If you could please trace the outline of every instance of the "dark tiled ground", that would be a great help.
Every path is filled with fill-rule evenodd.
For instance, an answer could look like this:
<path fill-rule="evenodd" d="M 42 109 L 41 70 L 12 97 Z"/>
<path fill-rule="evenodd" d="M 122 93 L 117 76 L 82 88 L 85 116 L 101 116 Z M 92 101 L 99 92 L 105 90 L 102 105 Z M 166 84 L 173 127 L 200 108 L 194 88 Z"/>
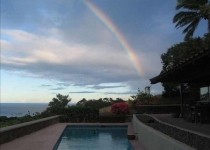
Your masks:
<path fill-rule="evenodd" d="M 164 122 L 180 127 L 186 129 L 201 133 L 206 135 L 210 136 L 210 123 L 208 124 L 194 123 L 185 121 L 183 118 L 174 118 L 170 116 L 172 115 L 168 114 L 155 114 L 151 115 L 154 116 L 158 119 Z"/>

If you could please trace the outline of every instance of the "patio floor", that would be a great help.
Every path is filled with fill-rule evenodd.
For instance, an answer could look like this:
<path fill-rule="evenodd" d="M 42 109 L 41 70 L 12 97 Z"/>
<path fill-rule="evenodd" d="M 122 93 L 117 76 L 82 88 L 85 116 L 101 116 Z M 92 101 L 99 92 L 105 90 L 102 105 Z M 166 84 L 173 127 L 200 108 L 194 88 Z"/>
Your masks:
<path fill-rule="evenodd" d="M 152 114 L 152 116 L 153 116 L 160 120 L 161 121 L 165 122 L 169 124 L 171 124 L 175 126 L 176 126 L 189 130 L 199 133 L 209 136 L 210 136 L 210 124 L 193 123 L 185 121 L 183 118 L 174 118 L 170 115 L 172 114 Z"/>
<path fill-rule="evenodd" d="M 52 150 L 55 144 L 60 136 L 66 125 L 65 123 L 58 123 L 45 128 L 44 128 L 40 130 L 16 139 L 7 143 L 0 145 L 0 150 Z"/>

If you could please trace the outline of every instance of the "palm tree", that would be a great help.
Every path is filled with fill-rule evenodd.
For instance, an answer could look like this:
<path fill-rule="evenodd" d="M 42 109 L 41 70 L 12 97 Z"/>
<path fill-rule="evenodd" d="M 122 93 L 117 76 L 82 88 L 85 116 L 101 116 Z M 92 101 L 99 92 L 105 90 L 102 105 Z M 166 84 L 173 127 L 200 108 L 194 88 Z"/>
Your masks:
<path fill-rule="evenodd" d="M 182 10 L 175 15 L 173 19 L 173 23 L 176 23 L 176 26 L 177 28 L 186 26 L 186 27 L 183 31 L 184 34 L 186 34 L 185 36 L 185 40 L 186 40 L 192 37 L 194 32 L 198 25 L 201 20 L 203 19 L 208 21 L 208 31 L 210 34 L 210 1 L 208 0 L 177 0 L 177 3 L 176 10 Z"/>

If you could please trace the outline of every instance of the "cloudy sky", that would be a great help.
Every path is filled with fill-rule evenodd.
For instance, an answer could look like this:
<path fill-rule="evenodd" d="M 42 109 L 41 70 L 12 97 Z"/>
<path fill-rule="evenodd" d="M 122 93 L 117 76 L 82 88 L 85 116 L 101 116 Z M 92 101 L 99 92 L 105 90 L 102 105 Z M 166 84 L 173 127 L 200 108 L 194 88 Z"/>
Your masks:
<path fill-rule="evenodd" d="M 160 57 L 169 47 L 176 43 L 183 41 L 182 29 L 175 29 L 172 19 L 175 13 L 176 0 L 104 0 L 36 0 L 32 1 L 26 0 L 1 0 L 1 40 L 1 102 L 49 102 L 58 93 L 71 96 L 73 103 L 83 98 L 90 99 L 95 99 L 107 97 L 117 98 L 117 97 L 126 99 L 137 93 L 138 88 L 144 91 L 144 87 L 150 85 L 149 79 L 159 74 L 162 68 Z M 156 94 L 161 93 L 163 89 L 159 83 L 151 86 L 151 93 Z M 206 25 L 203 21 L 197 30 L 196 35 L 203 35 L 206 31 Z"/>

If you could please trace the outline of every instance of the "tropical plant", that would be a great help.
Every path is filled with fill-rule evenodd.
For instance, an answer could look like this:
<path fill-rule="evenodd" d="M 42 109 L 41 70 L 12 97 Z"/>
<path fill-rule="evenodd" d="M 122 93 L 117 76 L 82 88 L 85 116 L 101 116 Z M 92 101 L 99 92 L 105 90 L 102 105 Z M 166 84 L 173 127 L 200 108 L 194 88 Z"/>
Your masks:
<path fill-rule="evenodd" d="M 25 116 L 18 117 L 14 117 L 0 116 L 0 128 L 13 125 L 17 124 L 31 121 L 41 119 L 47 117 L 51 116 L 50 115 L 42 112 L 43 113 L 39 113 L 37 112 L 33 114 L 33 116 L 29 114 L 31 113 L 25 115 Z"/>
<path fill-rule="evenodd" d="M 114 100 L 107 98 L 99 98 L 98 100 L 90 99 L 92 100 L 87 100 L 84 98 L 78 102 L 77 103 L 76 105 L 78 106 L 82 106 L 92 108 L 98 109 L 108 106 L 110 106 L 113 101 L 114 103 Z"/>
<path fill-rule="evenodd" d="M 69 107 L 65 108 L 65 113 L 62 118 L 64 120 L 62 121 L 69 122 L 94 122 L 98 121 L 99 114 L 99 110 L 94 108 L 85 107 L 81 106 L 67 106 Z"/>
<path fill-rule="evenodd" d="M 131 96 L 131 97 L 133 100 L 133 105 L 140 104 L 149 104 L 151 99 L 153 98 L 153 95 L 140 90 L 139 88 L 138 91 L 138 92 L 135 96 Z"/>
<path fill-rule="evenodd" d="M 194 32 L 198 25 L 201 20 L 203 19 L 208 21 L 208 32 L 210 32 L 210 4 L 209 0 L 177 0 L 177 3 L 176 10 L 182 10 L 175 15 L 173 19 L 173 23 L 176 23 L 176 26 L 177 28 L 186 26 L 186 27 L 183 31 L 184 34 L 186 34 L 185 36 L 185 40 L 187 40 L 193 36 Z"/>
<path fill-rule="evenodd" d="M 71 100 L 69 97 L 68 99 L 69 95 L 65 95 L 57 94 L 55 98 L 53 98 L 51 102 L 49 102 L 47 110 L 47 112 L 54 114 L 61 114 L 63 113 L 65 108 L 66 108 L 68 104 Z"/>

